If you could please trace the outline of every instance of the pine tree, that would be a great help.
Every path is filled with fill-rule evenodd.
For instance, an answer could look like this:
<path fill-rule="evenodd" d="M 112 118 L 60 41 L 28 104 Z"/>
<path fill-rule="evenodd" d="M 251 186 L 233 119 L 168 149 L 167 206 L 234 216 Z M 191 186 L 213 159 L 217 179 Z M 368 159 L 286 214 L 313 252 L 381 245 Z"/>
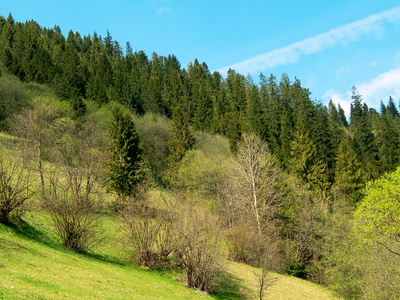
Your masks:
<path fill-rule="evenodd" d="M 390 95 L 389 100 L 387 107 L 387 110 L 391 115 L 393 118 L 399 117 L 399 113 L 397 109 L 391 96 Z"/>
<path fill-rule="evenodd" d="M 279 88 L 276 82 L 276 77 L 271 74 L 267 80 L 261 73 L 260 78 L 261 82 L 260 83 L 261 86 L 260 91 L 261 101 L 263 105 L 265 112 L 265 124 L 262 136 L 263 139 L 267 140 L 272 153 L 282 162 L 281 147 L 281 127 L 282 107 L 279 92 Z"/>
<path fill-rule="evenodd" d="M 112 138 L 112 150 L 111 148 L 112 157 L 109 166 L 109 170 L 110 188 L 119 195 L 124 195 L 126 196 L 135 194 L 135 187 L 142 182 L 145 178 L 143 147 L 138 132 L 137 132 L 131 115 L 127 112 L 122 113 L 119 108 L 115 108 L 113 112 L 113 117 L 110 129 L 110 133 Z"/>

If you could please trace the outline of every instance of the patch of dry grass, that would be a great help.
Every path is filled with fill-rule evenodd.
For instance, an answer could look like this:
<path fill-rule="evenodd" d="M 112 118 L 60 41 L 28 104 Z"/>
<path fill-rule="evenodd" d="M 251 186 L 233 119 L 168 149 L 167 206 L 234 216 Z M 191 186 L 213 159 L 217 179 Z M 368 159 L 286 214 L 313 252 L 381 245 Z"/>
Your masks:
<path fill-rule="evenodd" d="M 322 287 L 308 281 L 293 277 L 279 274 L 269 271 L 267 279 L 272 281 L 272 285 L 266 289 L 265 299 L 284 300 L 289 300 L 291 299 L 296 300 L 325 299 L 341 299 L 334 296 L 332 292 Z M 254 272 L 260 272 L 260 270 L 252 267 L 245 264 L 237 263 L 229 261 L 226 266 L 227 268 L 227 272 L 235 278 L 239 282 L 242 287 L 241 293 L 247 296 L 248 299 L 257 299 L 257 280 Z"/>

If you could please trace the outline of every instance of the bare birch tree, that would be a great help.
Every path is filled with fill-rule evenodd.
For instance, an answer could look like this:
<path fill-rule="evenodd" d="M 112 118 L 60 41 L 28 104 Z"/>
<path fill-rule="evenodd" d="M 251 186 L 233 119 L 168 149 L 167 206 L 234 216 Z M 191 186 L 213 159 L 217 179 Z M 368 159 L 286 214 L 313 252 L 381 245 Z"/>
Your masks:
<path fill-rule="evenodd" d="M 263 219 L 271 215 L 275 207 L 279 206 L 281 199 L 281 195 L 278 188 L 278 179 L 280 172 L 277 166 L 274 158 L 268 149 L 266 144 L 259 139 L 255 134 L 244 134 L 242 142 L 238 146 L 237 154 L 234 159 L 234 171 L 231 177 L 234 181 L 236 189 L 235 194 L 240 200 L 241 206 L 252 214 L 259 234 L 262 235 Z"/>

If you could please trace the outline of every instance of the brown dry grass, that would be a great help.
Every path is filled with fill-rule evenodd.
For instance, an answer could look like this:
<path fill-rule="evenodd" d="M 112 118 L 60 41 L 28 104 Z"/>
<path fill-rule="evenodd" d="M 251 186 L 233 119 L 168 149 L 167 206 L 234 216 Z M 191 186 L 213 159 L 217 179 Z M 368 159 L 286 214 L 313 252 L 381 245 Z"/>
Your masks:
<path fill-rule="evenodd" d="M 293 299 L 297 300 L 324 299 L 342 299 L 333 295 L 333 293 L 325 288 L 313 283 L 294 277 L 279 274 L 272 272 L 268 272 L 268 279 L 274 280 L 273 281 L 272 285 L 267 289 L 264 297 L 265 299 L 284 300 L 288 300 Z M 229 261 L 226 266 L 227 268 L 227 272 L 237 280 L 242 287 L 241 294 L 246 295 L 248 299 L 257 299 L 257 286 L 256 277 L 254 272 L 260 272 L 260 270 L 252 267 L 245 264 L 237 263 Z"/>

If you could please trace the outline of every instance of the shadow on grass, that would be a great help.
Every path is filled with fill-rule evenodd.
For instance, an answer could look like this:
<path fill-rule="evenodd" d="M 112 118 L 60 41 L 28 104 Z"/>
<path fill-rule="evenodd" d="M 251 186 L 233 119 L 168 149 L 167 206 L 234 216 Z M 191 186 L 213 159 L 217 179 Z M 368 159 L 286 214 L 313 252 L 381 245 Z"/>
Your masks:
<path fill-rule="evenodd" d="M 234 300 L 239 299 L 246 299 L 246 295 L 242 292 L 245 289 L 235 277 L 225 272 L 219 272 L 216 277 L 214 284 L 214 291 L 210 296 L 215 299 L 230 299 Z"/>
<path fill-rule="evenodd" d="M 89 252 L 85 254 L 78 253 L 63 246 L 60 242 L 56 233 L 51 229 L 45 227 L 51 226 L 46 221 L 38 222 L 33 220 L 28 214 L 22 219 L 17 221 L 13 220 L 8 224 L 3 226 L 6 226 L 10 232 L 23 239 L 38 243 L 45 246 L 61 252 L 68 253 L 81 256 L 88 259 L 100 261 L 105 263 L 109 263 L 122 266 L 130 265 L 126 262 L 114 257 Z M 33 252 L 37 252 L 32 249 L 23 246 L 17 243 L 14 243 L 9 241 L 8 244 L 13 243 L 13 248 Z"/>
<path fill-rule="evenodd" d="M 108 263 L 120 266 L 132 266 L 132 264 L 128 262 L 121 260 L 117 258 L 105 255 L 98 254 L 94 253 L 85 253 L 87 254 L 82 254 L 84 257 L 98 261 L 105 263 Z"/>
<path fill-rule="evenodd" d="M 29 223 L 21 219 L 18 223 L 11 223 L 6 226 L 15 234 L 22 238 L 29 240 L 34 241 L 51 248 L 58 250 L 64 250 L 65 248 L 59 243 L 57 241 L 54 237 L 49 236 L 49 235 L 33 226 Z"/>

